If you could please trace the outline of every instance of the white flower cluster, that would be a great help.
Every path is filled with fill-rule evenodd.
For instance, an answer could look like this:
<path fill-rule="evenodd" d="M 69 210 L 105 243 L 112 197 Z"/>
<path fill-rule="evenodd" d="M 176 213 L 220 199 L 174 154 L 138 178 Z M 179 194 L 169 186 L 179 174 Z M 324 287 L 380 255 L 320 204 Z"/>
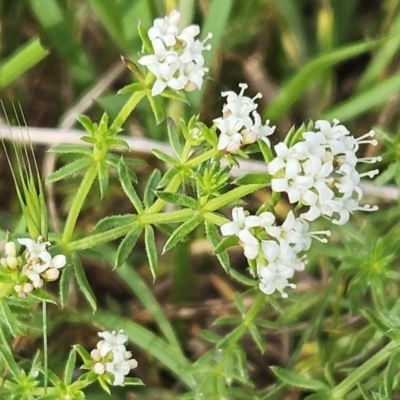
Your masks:
<path fill-rule="evenodd" d="M 102 339 L 97 344 L 96 348 L 90 353 L 95 363 L 93 367 L 94 372 L 100 375 L 107 373 L 112 374 L 114 378 L 113 385 L 116 386 L 123 385 L 124 378 L 130 371 L 132 369 L 136 368 L 138 364 L 136 360 L 132 358 L 131 352 L 127 351 L 125 345 L 124 345 L 128 338 L 121 329 L 117 334 L 115 331 L 109 332 L 110 331 L 99 332 L 98 334 Z"/>
<path fill-rule="evenodd" d="M 373 211 L 378 208 L 367 205 L 360 206 L 359 203 L 362 197 L 362 191 L 360 187 L 360 179 L 364 176 L 372 177 L 377 174 L 379 170 L 374 170 L 361 174 L 356 171 L 357 162 L 373 163 L 379 161 L 380 157 L 357 159 L 356 154 L 360 144 L 365 143 L 376 145 L 376 141 L 369 139 L 374 136 L 373 130 L 356 140 L 345 127 L 335 120 L 333 125 L 324 120 L 320 120 L 315 123 L 316 131 L 308 131 L 303 133 L 303 140 L 289 147 L 284 143 L 279 143 L 274 147 L 276 156 L 268 165 L 268 173 L 272 176 L 271 187 L 274 192 L 287 192 L 290 203 L 297 203 L 309 207 L 307 211 L 300 215 L 304 219 L 313 221 L 322 215 L 331 218 L 333 223 L 341 225 L 348 221 L 350 213 L 356 210 Z"/>
<path fill-rule="evenodd" d="M 304 269 L 306 261 L 305 256 L 301 254 L 310 248 L 312 237 L 325 243 L 327 239 L 320 236 L 330 236 L 330 231 L 310 232 L 308 222 L 301 218 L 296 218 L 291 210 L 282 225 L 277 225 L 275 216 L 270 212 L 264 212 L 257 216 L 245 214 L 243 207 L 235 207 L 232 211 L 232 221 L 220 226 L 223 236 L 236 235 L 239 239 L 239 243 L 243 247 L 246 258 L 256 261 L 256 271 L 252 271 L 260 280 L 259 286 L 260 290 L 267 294 L 271 294 L 277 290 L 281 293 L 283 297 L 288 297 L 284 292 L 286 287 L 297 287 L 287 280 L 294 276 L 295 271 L 300 271 Z"/>
<path fill-rule="evenodd" d="M 60 254 L 53 257 L 47 250 L 47 246 L 51 244 L 40 236 L 37 241 L 27 238 L 17 239 L 19 243 L 27 248 L 24 257 L 17 256 L 16 250 L 16 246 L 14 242 L 7 242 L 5 246 L 5 251 L 6 257 L 0 259 L 0 263 L 2 267 L 17 271 L 15 279 L 14 291 L 18 293 L 18 296 L 24 298 L 36 288 L 41 288 L 45 281 L 53 281 L 59 278 L 60 268 L 64 267 L 66 263 L 66 259 L 65 255 Z"/>
<path fill-rule="evenodd" d="M 214 123 L 220 131 L 218 149 L 227 153 L 236 153 L 242 146 L 254 143 L 257 139 L 262 139 L 269 147 L 270 143 L 268 137 L 275 132 L 275 126 L 271 127 L 268 119 L 263 126 L 261 121 L 261 117 L 256 110 L 258 106 L 254 101 L 263 96 L 259 93 L 252 98 L 242 95 L 248 86 L 244 83 L 240 84 L 241 90 L 239 95 L 232 91 L 222 92 L 222 96 L 227 98 L 226 103 L 223 108 L 223 116 L 219 118 L 214 119 Z"/>
<path fill-rule="evenodd" d="M 148 30 L 148 35 L 153 47 L 154 54 L 146 55 L 137 60 L 142 65 L 146 66 L 156 78 L 156 80 L 152 88 L 152 95 L 155 96 L 161 93 L 168 87 L 174 90 L 184 90 L 189 91 L 202 88 L 203 78 L 208 69 L 204 65 L 204 59 L 202 52 L 211 50 L 211 45 L 205 45 L 205 42 L 213 36 L 210 33 L 203 42 L 195 38 L 200 32 L 200 28 L 196 25 L 192 25 L 187 27 L 180 32 L 178 26 L 181 19 L 181 15 L 178 11 L 174 10 L 167 17 L 155 19 L 153 26 Z"/>

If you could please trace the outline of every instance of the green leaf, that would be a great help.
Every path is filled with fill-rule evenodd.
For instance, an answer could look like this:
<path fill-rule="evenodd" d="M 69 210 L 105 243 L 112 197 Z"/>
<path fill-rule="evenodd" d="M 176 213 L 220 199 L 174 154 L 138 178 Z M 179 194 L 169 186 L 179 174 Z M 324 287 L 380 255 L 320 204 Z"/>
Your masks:
<path fill-rule="evenodd" d="M 78 284 L 79 288 L 83 294 L 94 311 L 97 309 L 96 300 L 95 296 L 90 286 L 86 276 L 80 259 L 78 255 L 74 254 L 72 257 L 73 264 L 75 273 L 75 277 Z"/>
<path fill-rule="evenodd" d="M 225 237 L 218 243 L 214 250 L 216 254 L 218 254 L 222 252 L 227 250 L 229 248 L 235 246 L 239 244 L 239 239 L 236 235 L 233 235 Z"/>
<path fill-rule="evenodd" d="M 45 301 L 43 302 L 51 303 L 57 305 L 57 303 L 51 295 L 44 290 L 40 289 L 36 289 L 30 293 L 30 296 L 40 301 Z"/>
<path fill-rule="evenodd" d="M 314 379 L 308 378 L 304 376 L 288 370 L 275 366 L 271 367 L 271 368 L 275 375 L 283 382 L 291 386 L 298 387 L 316 392 L 321 391 L 326 391 L 330 388 L 324 383 L 320 381 Z"/>
<path fill-rule="evenodd" d="M 155 196 L 154 191 L 156 189 L 161 178 L 161 174 L 159 170 L 155 169 L 149 178 L 146 185 L 144 192 L 144 201 L 145 207 L 150 207 L 152 204 Z"/>
<path fill-rule="evenodd" d="M 86 53 L 78 42 L 76 37 L 77 31 L 71 24 L 71 19 L 67 18 L 57 0 L 29 0 L 33 12 L 42 26 L 48 39 L 55 47 L 58 52 L 65 61 L 69 69 L 74 80 L 80 87 L 85 87 L 95 80 L 95 74 Z"/>
<path fill-rule="evenodd" d="M 207 221 L 205 221 L 206 234 L 209 241 L 215 250 L 216 246 L 217 247 L 221 240 L 221 238 L 217 229 L 215 225 L 214 224 Z M 224 269 L 227 273 L 230 271 L 230 263 L 228 253 L 224 250 L 217 254 L 217 257 L 220 263 Z"/>
<path fill-rule="evenodd" d="M 39 39 L 35 38 L 24 45 L 20 47 L 6 59 L 1 62 L 0 67 L 0 90 L 4 89 L 7 86 L 33 66 L 40 62 L 43 58 L 47 56 L 48 52 L 40 43 Z"/>
<path fill-rule="evenodd" d="M 93 360 L 93 359 L 87 350 L 82 346 L 78 344 L 76 345 L 74 345 L 74 349 L 78 352 L 82 359 L 84 364 L 88 364 L 88 365 L 92 364 Z"/>
<path fill-rule="evenodd" d="M 97 129 L 97 127 L 96 126 L 88 116 L 82 114 L 77 117 L 78 122 L 81 124 L 90 135 L 92 137 L 94 137 L 96 133 Z"/>
<path fill-rule="evenodd" d="M 54 145 L 47 151 L 52 152 L 59 154 L 63 154 L 74 153 L 90 155 L 92 154 L 92 149 L 88 146 L 83 145 L 65 144 L 62 144 L 58 145 Z"/>
<path fill-rule="evenodd" d="M 129 224 L 133 224 L 137 218 L 137 215 L 133 214 L 126 214 L 124 215 L 114 215 L 106 217 L 100 220 L 96 225 L 94 229 L 103 230 L 107 230 L 117 226 L 125 225 Z"/>
<path fill-rule="evenodd" d="M 89 0 L 90 3 L 95 12 L 102 23 L 102 24 L 112 39 L 117 46 L 126 51 L 128 48 L 121 21 L 123 15 L 123 11 L 120 6 L 121 2 L 115 2 L 111 4 L 108 0 Z"/>
<path fill-rule="evenodd" d="M 165 119 L 164 110 L 161 99 L 157 98 L 158 97 L 153 97 L 150 91 L 148 91 L 147 96 L 147 98 L 149 102 L 155 118 L 156 122 L 157 125 L 161 124 L 164 120 Z"/>
<path fill-rule="evenodd" d="M 150 270 L 154 280 L 156 279 L 156 277 L 158 269 L 158 260 L 156 244 L 155 239 L 154 231 L 151 225 L 147 225 L 145 228 L 145 243 L 146 253 L 148 258 Z"/>
<path fill-rule="evenodd" d="M 176 246 L 176 244 L 182 241 L 187 240 L 188 236 L 203 220 L 202 214 L 195 214 L 194 216 L 184 223 L 177 228 L 174 232 L 169 238 L 163 248 L 163 253 L 171 249 Z"/>
<path fill-rule="evenodd" d="M 353 44 L 328 52 L 318 56 L 303 67 L 288 82 L 280 91 L 277 97 L 272 101 L 263 114 L 264 118 L 274 121 L 286 113 L 290 108 L 302 95 L 309 86 L 314 83 L 317 77 L 331 68 L 338 63 L 366 52 L 382 44 L 384 40 L 378 40 L 365 43 L 365 42 Z"/>
<path fill-rule="evenodd" d="M 115 267 L 120 267 L 125 261 L 131 252 L 142 232 L 143 226 L 135 225 L 132 229 L 132 231 L 127 234 L 121 242 L 118 248 L 117 254 L 115 262 Z"/>
<path fill-rule="evenodd" d="M 143 381 L 141 379 L 137 378 L 134 378 L 128 377 L 124 379 L 124 386 L 131 386 L 144 385 Z"/>
<path fill-rule="evenodd" d="M 128 197 L 139 214 L 143 211 L 143 206 L 129 178 L 129 175 L 126 164 L 122 156 L 118 165 L 118 171 L 121 185 L 125 193 Z"/>
<path fill-rule="evenodd" d="M 241 283 L 246 286 L 254 287 L 258 285 L 257 281 L 253 279 L 249 278 L 238 272 L 234 269 L 230 269 L 229 271 L 229 275 L 237 281 Z"/>
<path fill-rule="evenodd" d="M 16 337 L 20 332 L 18 328 L 18 320 L 11 311 L 6 299 L 0 299 L 0 311 L 5 324 L 10 332 L 12 336 Z"/>
<path fill-rule="evenodd" d="M 15 378 L 16 378 L 20 375 L 22 371 L 20 369 L 18 365 L 15 361 L 13 356 L 9 349 L 4 345 L 0 343 L 0 354 L 3 358 L 7 367 L 13 376 Z"/>
<path fill-rule="evenodd" d="M 266 163 L 268 163 L 274 159 L 274 156 L 271 150 L 270 146 L 267 145 L 264 141 L 260 140 L 259 139 L 258 144 L 264 159 Z"/>
<path fill-rule="evenodd" d="M 179 161 L 178 160 L 163 152 L 159 150 L 155 149 L 153 149 L 152 152 L 158 159 L 166 163 L 174 166 L 178 166 L 179 165 Z"/>
<path fill-rule="evenodd" d="M 174 204 L 185 207 L 190 208 L 194 210 L 198 209 L 199 205 L 197 200 L 193 198 L 183 194 L 179 193 L 168 192 L 162 191 L 155 191 L 156 196 L 162 200 L 168 203 Z"/>
<path fill-rule="evenodd" d="M 396 349 L 391 356 L 389 360 L 388 364 L 385 370 L 384 375 L 383 385 L 385 396 L 389 399 L 393 398 L 393 390 L 395 387 L 397 382 L 396 377 L 398 373 L 398 369 L 400 361 L 400 352 Z"/>
<path fill-rule="evenodd" d="M 392 75 L 392 76 L 381 83 L 375 85 L 366 91 L 360 93 L 358 92 L 346 101 L 323 113 L 322 118 L 330 120 L 334 118 L 340 119 L 342 121 L 347 121 L 355 118 L 366 111 L 383 104 L 387 102 L 390 97 L 398 93 L 400 89 L 400 73 Z"/>
<path fill-rule="evenodd" d="M 71 265 L 68 265 L 64 268 L 63 268 L 60 280 L 59 287 L 59 294 L 61 306 L 64 307 L 67 301 L 69 292 L 70 281 L 73 273 L 73 269 Z"/>
<path fill-rule="evenodd" d="M 183 102 L 187 104 L 190 104 L 188 100 L 184 91 L 175 91 L 170 89 L 166 89 L 159 95 L 161 96 L 170 99 Z"/>
<path fill-rule="evenodd" d="M 65 366 L 64 375 L 64 383 L 68 385 L 71 384 L 73 376 L 75 370 L 76 356 L 76 350 L 74 347 L 70 352 Z"/>
<path fill-rule="evenodd" d="M 91 159 L 86 157 L 74 161 L 62 167 L 56 171 L 50 174 L 46 179 L 46 184 L 48 184 L 56 182 L 66 178 L 67 177 L 74 174 L 83 169 L 87 169 L 91 163 Z"/>
<path fill-rule="evenodd" d="M 174 167 L 166 171 L 159 182 L 157 187 L 161 188 L 166 187 L 171 180 L 173 178 L 178 174 L 180 173 L 178 168 Z"/>
<path fill-rule="evenodd" d="M 250 324 L 248 328 L 254 341 L 262 354 L 265 352 L 266 348 L 265 342 L 263 338 L 261 336 L 255 324 Z"/>
<path fill-rule="evenodd" d="M 172 118 L 168 117 L 167 120 L 167 128 L 169 141 L 176 155 L 179 157 L 181 156 L 183 150 L 183 146 L 182 146 L 177 128 Z"/>
<path fill-rule="evenodd" d="M 153 53 L 153 47 L 151 42 L 148 36 L 148 29 L 147 29 L 144 27 L 143 26 L 139 20 L 138 28 L 138 32 L 142 42 L 144 48 L 142 49 L 148 53 Z"/>
<path fill-rule="evenodd" d="M 97 168 L 97 172 L 100 190 L 101 200 L 104 196 L 108 188 L 109 180 L 109 175 L 107 167 L 104 162 L 99 162 Z"/>

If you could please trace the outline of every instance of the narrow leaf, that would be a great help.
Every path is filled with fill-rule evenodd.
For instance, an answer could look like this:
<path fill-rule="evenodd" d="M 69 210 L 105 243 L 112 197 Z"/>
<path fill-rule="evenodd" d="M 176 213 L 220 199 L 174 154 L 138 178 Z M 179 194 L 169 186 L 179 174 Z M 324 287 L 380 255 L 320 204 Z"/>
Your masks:
<path fill-rule="evenodd" d="M 106 217 L 100 220 L 96 225 L 94 229 L 103 230 L 107 230 L 117 226 L 125 225 L 129 224 L 133 224 L 137 217 L 137 215 L 133 214 L 126 214 L 124 215 L 114 215 Z"/>
<path fill-rule="evenodd" d="M 61 144 L 59 145 L 55 145 L 51 147 L 48 151 L 60 154 L 75 153 L 90 155 L 92 153 L 92 149 L 88 146 L 83 145 L 65 144 Z"/>
<path fill-rule="evenodd" d="M 304 376 L 288 370 L 275 366 L 271 368 L 275 375 L 283 382 L 291 386 L 298 387 L 316 392 L 321 391 L 325 391 L 330 388 L 324 383 L 320 381 L 314 379 L 308 378 Z"/>
<path fill-rule="evenodd" d="M 128 197 L 137 211 L 139 213 L 143 211 L 143 206 L 129 178 L 128 170 L 123 157 L 122 156 L 118 165 L 118 171 L 121 185 L 125 193 Z"/>
<path fill-rule="evenodd" d="M 152 204 L 155 196 L 154 191 L 156 189 L 161 178 L 161 174 L 159 170 L 155 169 L 149 178 L 144 191 L 144 203 L 146 207 L 150 207 Z"/>
<path fill-rule="evenodd" d="M 71 175 L 75 174 L 80 170 L 88 168 L 91 162 L 90 158 L 84 158 L 78 159 L 73 162 L 62 167 L 56 171 L 50 174 L 46 179 L 46 184 L 48 184 L 62 180 Z"/>
<path fill-rule="evenodd" d="M 215 249 L 215 253 L 218 254 L 222 252 L 227 250 L 229 248 L 235 246 L 239 244 L 239 239 L 237 236 L 233 235 L 225 237 L 218 243 L 218 244 Z"/>
<path fill-rule="evenodd" d="M 70 282 L 74 270 L 73 269 L 71 265 L 68 265 L 64 268 L 63 268 L 60 280 L 59 287 L 59 294 L 61 306 L 64 307 L 68 299 L 69 290 Z"/>
<path fill-rule="evenodd" d="M 99 164 L 98 162 L 98 169 L 97 167 L 99 185 L 100 191 L 101 199 L 103 198 L 108 188 L 109 179 L 109 175 L 107 167 L 104 162 L 100 162 Z"/>
<path fill-rule="evenodd" d="M 204 220 L 201 214 L 195 214 L 194 216 L 184 223 L 177 228 L 174 232 L 169 238 L 164 246 L 163 253 L 171 249 L 176 246 L 176 244 L 187 239 L 189 234 Z"/>
<path fill-rule="evenodd" d="M 262 354 L 265 352 L 266 347 L 264 339 L 261 336 L 255 324 L 250 324 L 249 326 L 249 330 L 254 341 Z"/>
<path fill-rule="evenodd" d="M 96 300 L 95 296 L 90 286 L 86 276 L 80 259 L 78 255 L 74 253 L 73 257 L 73 263 L 74 267 L 75 275 L 79 288 L 83 294 L 94 311 L 97 309 Z"/>
<path fill-rule="evenodd" d="M 163 152 L 159 150 L 155 149 L 153 149 L 152 152 L 158 159 L 166 163 L 174 166 L 178 166 L 179 165 L 179 161 L 178 160 Z"/>
<path fill-rule="evenodd" d="M 217 247 L 221 240 L 221 238 L 215 225 L 212 223 L 205 221 L 206 234 L 208 239 L 215 250 L 216 246 Z M 221 252 L 217 254 L 217 257 L 222 266 L 226 272 L 230 272 L 230 263 L 228 253 L 225 251 L 221 251 Z"/>
<path fill-rule="evenodd" d="M 174 150 L 175 154 L 179 157 L 181 156 L 183 150 L 182 143 L 181 145 L 179 134 L 176 126 L 172 118 L 168 117 L 167 122 L 167 128 L 169 141 L 171 145 Z"/>
<path fill-rule="evenodd" d="M 151 272 L 154 280 L 156 279 L 156 277 L 158 269 L 158 260 L 156 244 L 155 239 L 154 231 L 151 225 L 147 225 L 145 228 L 145 246 Z"/>
<path fill-rule="evenodd" d="M 115 267 L 120 267 L 125 261 L 131 252 L 141 234 L 143 229 L 142 226 L 137 225 L 132 228 L 132 231 L 127 234 L 119 245 L 115 262 Z"/>
<path fill-rule="evenodd" d="M 71 384 L 73 376 L 75 370 L 76 356 L 76 350 L 74 347 L 70 352 L 66 364 L 64 372 L 64 383 L 68 385 Z"/>
<path fill-rule="evenodd" d="M 38 38 L 35 38 L 24 45 L 20 47 L 5 60 L 0 65 L 0 90 L 3 89 L 24 73 L 43 59 L 49 52 L 43 48 Z"/>
<path fill-rule="evenodd" d="M 168 203 L 174 204 L 185 207 L 190 208 L 195 210 L 198 209 L 199 205 L 196 199 L 180 193 L 176 193 L 160 191 L 155 191 L 156 196 L 162 200 Z"/>
<path fill-rule="evenodd" d="M 15 337 L 19 334 L 18 323 L 16 316 L 12 313 L 6 300 L 6 299 L 2 298 L 1 300 L 0 298 L 0 311 L 4 321 L 10 332 L 13 337 Z"/>

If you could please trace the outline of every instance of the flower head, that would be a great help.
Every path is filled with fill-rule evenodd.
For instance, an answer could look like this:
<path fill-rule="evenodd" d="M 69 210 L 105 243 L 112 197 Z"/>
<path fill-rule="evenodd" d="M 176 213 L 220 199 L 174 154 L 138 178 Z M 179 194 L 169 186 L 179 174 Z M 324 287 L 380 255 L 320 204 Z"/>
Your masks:
<path fill-rule="evenodd" d="M 138 364 L 136 360 L 132 358 L 132 353 L 126 350 L 125 343 L 128 339 L 121 329 L 118 333 L 115 331 L 109 331 L 99 332 L 98 334 L 102 339 L 97 343 L 97 347 L 90 353 L 94 363 L 92 369 L 96 374 L 101 375 L 108 373 L 113 376 L 113 385 L 116 386 L 123 385 L 125 376 L 129 374 L 130 370 L 136 368 Z"/>
<path fill-rule="evenodd" d="M 152 95 L 155 96 L 163 92 L 167 87 L 177 91 L 183 90 L 190 91 L 201 88 L 205 74 L 209 70 L 204 66 L 204 62 L 203 52 L 211 49 L 210 44 L 206 45 L 207 40 L 212 38 L 210 33 L 203 42 L 195 38 L 201 33 L 199 28 L 196 24 L 185 28 L 180 33 L 178 26 L 181 19 L 181 14 L 175 10 L 164 18 L 157 18 L 154 22 L 148 33 L 153 49 L 151 54 L 145 55 L 138 60 L 139 64 L 146 66 L 156 79 L 152 89 Z"/>
<path fill-rule="evenodd" d="M 260 92 L 252 98 L 242 95 L 248 86 L 244 83 L 239 85 L 241 89 L 239 95 L 232 91 L 222 92 L 221 96 L 226 97 L 226 102 L 222 110 L 222 117 L 214 119 L 214 123 L 220 131 L 218 149 L 227 153 L 236 153 L 242 146 L 254 143 L 259 139 L 270 145 L 268 137 L 275 132 L 275 127 L 269 126 L 269 120 L 262 124 L 260 115 L 256 112 L 257 106 L 255 100 L 261 97 Z"/>

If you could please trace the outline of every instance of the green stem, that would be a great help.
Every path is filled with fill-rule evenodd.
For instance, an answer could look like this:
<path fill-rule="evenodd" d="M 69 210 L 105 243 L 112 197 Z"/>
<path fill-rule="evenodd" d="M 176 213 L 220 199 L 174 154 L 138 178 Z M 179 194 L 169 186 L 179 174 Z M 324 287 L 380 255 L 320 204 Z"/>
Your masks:
<path fill-rule="evenodd" d="M 143 89 L 142 91 L 134 92 L 122 108 L 110 127 L 110 130 L 113 131 L 118 132 L 123 124 L 125 122 L 136 106 L 141 100 L 145 95 L 146 93 Z"/>
<path fill-rule="evenodd" d="M 206 212 L 207 211 L 212 212 L 223 207 L 228 205 L 247 195 L 256 191 L 264 187 L 264 184 L 249 184 L 242 186 L 238 187 L 224 194 L 209 201 L 204 208 Z"/>
<path fill-rule="evenodd" d="M 169 192 L 176 192 L 176 191 L 179 187 L 181 183 L 181 178 L 179 174 L 176 174 L 171 180 L 167 186 L 164 190 L 164 191 Z M 146 212 L 146 213 L 141 215 L 141 218 L 148 214 L 157 213 L 162 210 L 162 209 L 166 203 L 164 200 L 158 199 L 154 202 L 154 203 Z"/>
<path fill-rule="evenodd" d="M 47 327 L 47 305 L 45 301 L 42 301 L 42 315 L 43 321 L 42 319 L 43 331 L 43 345 L 44 367 L 44 394 L 47 394 L 48 378 L 48 341 L 47 334 L 48 336 Z"/>
<path fill-rule="evenodd" d="M 73 241 L 65 245 L 68 252 L 74 252 L 84 250 L 116 239 L 120 237 L 125 235 L 134 228 L 134 223 L 119 226 L 100 233 L 91 235 L 79 240 Z"/>
<path fill-rule="evenodd" d="M 185 221 L 192 217 L 195 211 L 190 209 L 183 209 L 165 213 L 140 214 L 135 222 L 115 227 L 103 232 L 91 235 L 84 238 L 66 244 L 66 250 L 69 252 L 74 252 L 84 250 L 114 240 L 127 234 L 139 224 L 144 226 L 150 224 L 156 224 L 180 222 Z"/>
<path fill-rule="evenodd" d="M 185 208 L 186 209 L 179 210 L 163 213 L 146 213 L 139 215 L 137 220 L 140 224 L 144 225 L 153 224 L 168 223 L 181 222 L 186 221 L 193 216 L 195 211 L 191 209 Z"/>
<path fill-rule="evenodd" d="M 188 167 L 192 168 L 214 157 L 221 152 L 218 149 L 214 148 L 213 148 L 202 154 L 188 161 L 184 164 Z"/>
<path fill-rule="evenodd" d="M 394 349 L 400 345 L 397 342 L 393 341 L 389 343 L 382 349 L 354 371 L 337 386 L 332 390 L 331 395 L 332 400 L 343 400 L 348 392 L 351 390 L 358 384 L 371 372 L 393 355 Z"/>
<path fill-rule="evenodd" d="M 242 322 L 242 323 L 229 334 L 220 342 L 218 343 L 217 347 L 220 348 L 233 343 L 239 341 L 245 333 L 248 328 L 253 322 L 264 305 L 265 303 L 266 295 L 262 292 L 260 290 L 253 304 L 247 313 Z"/>
<path fill-rule="evenodd" d="M 70 240 L 73 234 L 75 227 L 77 219 L 84 203 L 95 179 L 97 175 L 97 170 L 95 165 L 92 165 L 87 171 L 75 196 L 71 206 L 70 211 L 68 215 L 62 238 L 62 244 L 66 245 Z"/>

